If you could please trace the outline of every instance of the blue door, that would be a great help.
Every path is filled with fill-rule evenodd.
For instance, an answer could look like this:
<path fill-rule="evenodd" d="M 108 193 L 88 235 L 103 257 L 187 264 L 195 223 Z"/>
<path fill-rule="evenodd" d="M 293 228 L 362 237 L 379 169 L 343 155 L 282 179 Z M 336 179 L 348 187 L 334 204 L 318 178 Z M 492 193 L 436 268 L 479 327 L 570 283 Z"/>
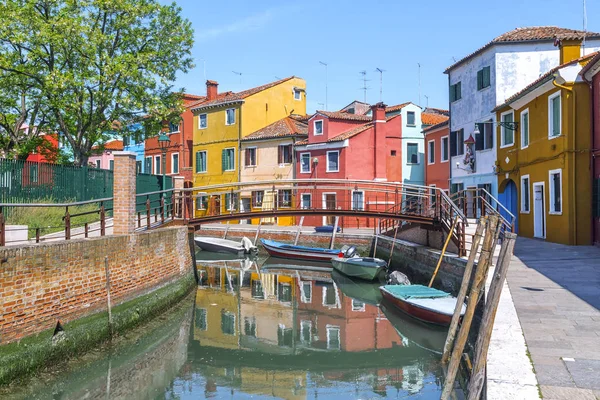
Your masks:
<path fill-rule="evenodd" d="M 504 191 L 499 193 L 498 199 L 500 203 L 514 215 L 514 228 L 516 233 L 518 233 L 518 200 L 517 187 L 513 180 L 509 180 L 504 187 Z M 508 221 L 512 220 L 510 216 L 505 210 L 501 208 L 500 211 L 501 215 L 505 217 Z"/>

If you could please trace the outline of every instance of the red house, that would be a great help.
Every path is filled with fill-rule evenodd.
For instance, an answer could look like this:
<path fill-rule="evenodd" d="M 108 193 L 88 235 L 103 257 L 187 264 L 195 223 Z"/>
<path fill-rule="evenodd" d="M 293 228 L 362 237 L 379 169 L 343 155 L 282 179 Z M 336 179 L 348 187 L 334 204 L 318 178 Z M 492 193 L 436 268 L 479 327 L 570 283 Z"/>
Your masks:
<path fill-rule="evenodd" d="M 195 103 L 199 100 L 204 99 L 204 96 L 200 96 L 188 94 L 184 94 L 183 99 L 185 110 L 181 115 L 182 119 L 179 124 L 169 124 L 168 131 L 170 142 L 166 155 L 166 175 L 183 176 L 187 182 L 191 185 L 193 172 L 192 173 L 193 124 L 193 114 L 188 106 Z M 158 136 L 156 136 L 145 140 L 145 148 L 144 152 L 146 169 L 143 170 L 155 174 L 162 174 L 163 163 L 162 162 L 162 150 L 158 143 Z"/>
<path fill-rule="evenodd" d="M 58 134 L 41 134 L 40 136 L 43 140 L 42 144 L 35 151 L 28 155 L 26 161 L 30 162 L 47 163 L 52 163 L 56 161 L 58 154 L 59 145 Z M 23 129 L 29 129 L 27 126 Z"/>
<path fill-rule="evenodd" d="M 425 158 L 426 162 L 425 173 L 425 181 L 427 186 L 433 186 L 448 191 L 449 185 L 449 173 L 450 169 L 449 160 L 449 121 L 447 117 L 444 121 L 428 127 L 423 130 L 425 141 Z"/>
<path fill-rule="evenodd" d="M 365 180 L 385 182 L 401 182 L 401 141 L 402 127 L 400 114 L 386 119 L 384 103 L 378 103 L 372 107 L 372 116 L 336 112 L 318 111 L 308 121 L 308 139 L 298 142 L 295 147 L 296 157 L 296 179 L 328 179 Z M 385 210 L 393 205 L 393 201 L 386 202 L 384 196 L 380 193 L 358 189 L 351 192 L 347 190 L 307 189 L 298 188 L 297 205 L 304 208 L 345 209 L 353 208 L 359 210 Z M 339 224 L 344 227 L 366 227 L 373 226 L 374 221 L 365 218 L 351 217 L 344 217 Z M 333 224 L 333 217 L 307 217 L 304 224 L 317 226 Z"/>

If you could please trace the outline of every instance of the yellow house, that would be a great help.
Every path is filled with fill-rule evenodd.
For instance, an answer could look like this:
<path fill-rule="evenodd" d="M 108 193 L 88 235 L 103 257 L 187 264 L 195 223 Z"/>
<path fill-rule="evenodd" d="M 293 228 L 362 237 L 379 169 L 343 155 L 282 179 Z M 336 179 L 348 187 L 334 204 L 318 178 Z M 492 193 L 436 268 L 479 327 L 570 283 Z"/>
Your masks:
<path fill-rule="evenodd" d="M 282 180 L 295 178 L 295 167 L 296 163 L 294 148 L 295 143 L 308 137 L 307 117 L 293 114 L 260 129 L 241 139 L 241 152 L 242 156 L 241 171 L 241 182 Z M 241 200 L 242 208 L 255 210 L 262 209 L 272 209 L 274 205 L 274 198 L 278 199 L 278 209 L 295 207 L 293 192 L 290 185 L 290 189 L 281 189 L 274 193 L 266 187 L 264 191 L 258 187 L 246 193 L 242 193 Z M 280 225 L 294 225 L 294 217 L 280 217 L 278 218 L 263 218 L 262 223 L 276 223 Z M 260 221 L 253 218 L 252 223 L 256 224 Z"/>
<path fill-rule="evenodd" d="M 592 241 L 592 181 L 590 160 L 591 140 L 591 121 L 589 88 L 580 75 L 582 68 L 595 54 L 579 58 L 579 43 L 561 44 L 561 65 L 551 70 L 496 108 L 498 125 L 497 134 L 498 151 L 496 165 L 500 200 L 517 218 L 516 229 L 520 236 L 544 239 L 551 242 L 573 245 L 590 245 Z"/>
<path fill-rule="evenodd" d="M 194 177 L 193 182 L 195 188 L 209 185 L 224 184 L 241 181 L 241 139 L 293 113 L 304 115 L 306 111 L 305 80 L 292 76 L 274 82 L 237 93 L 230 92 L 218 93 L 218 83 L 210 80 L 206 82 L 207 88 L 207 97 L 190 106 L 194 119 L 193 151 L 194 155 L 193 164 Z M 226 192 L 235 188 L 225 187 L 222 193 L 198 200 L 195 207 L 197 217 L 207 212 L 214 213 L 226 212 L 228 209 L 240 207 L 238 196 Z"/>

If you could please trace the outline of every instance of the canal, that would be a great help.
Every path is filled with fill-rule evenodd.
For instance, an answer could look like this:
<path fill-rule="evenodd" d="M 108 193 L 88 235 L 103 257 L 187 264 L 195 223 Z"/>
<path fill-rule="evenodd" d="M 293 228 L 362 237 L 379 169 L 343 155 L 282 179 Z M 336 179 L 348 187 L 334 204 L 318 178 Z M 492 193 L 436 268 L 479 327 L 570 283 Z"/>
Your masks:
<path fill-rule="evenodd" d="M 175 308 L 146 325 L 78 359 L 63 363 L 21 384 L 0 390 L 0 397 L 11 399 L 193 399 L 201 398 L 232 399 L 309 399 L 392 398 L 439 399 L 443 374 L 439 361 L 446 331 L 427 326 L 387 307 L 382 301 L 378 288 L 379 284 L 354 281 L 320 265 L 304 263 L 296 265 L 286 260 L 269 258 L 255 261 L 223 261 L 199 262 L 198 271 L 201 281 L 196 291 Z"/>

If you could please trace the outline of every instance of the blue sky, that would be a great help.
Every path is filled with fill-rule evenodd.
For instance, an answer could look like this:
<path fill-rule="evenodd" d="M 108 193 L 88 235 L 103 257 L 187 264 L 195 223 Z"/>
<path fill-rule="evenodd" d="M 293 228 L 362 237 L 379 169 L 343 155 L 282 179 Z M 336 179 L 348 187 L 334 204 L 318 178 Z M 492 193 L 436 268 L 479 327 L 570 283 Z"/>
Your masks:
<path fill-rule="evenodd" d="M 204 65 L 207 79 L 219 81 L 219 91 L 238 91 L 292 75 L 304 78 L 307 83 L 308 112 L 325 108 L 325 68 L 318 61 L 328 62 L 328 110 L 338 109 L 355 99 L 363 101 L 364 95 L 360 71 L 367 71 L 367 103 L 379 101 L 379 74 L 374 69 L 383 68 L 383 101 L 389 105 L 410 101 L 419 102 L 419 62 L 421 66 L 421 105 L 448 109 L 447 76 L 443 74 L 445 68 L 499 35 L 516 27 L 550 25 L 579 29 L 583 26 L 583 0 L 509 0 L 502 2 L 476 1 L 393 1 L 373 0 L 369 2 L 312 0 L 290 1 L 233 0 L 212 2 L 197 0 L 177 0 L 184 16 L 191 21 L 195 30 L 195 45 L 193 51 L 196 67 L 187 74 L 181 74 L 176 84 L 190 93 L 205 94 Z M 600 0 L 587 0 L 588 31 L 600 31 L 600 4 Z M 241 77 L 231 71 L 241 72 Z"/>

